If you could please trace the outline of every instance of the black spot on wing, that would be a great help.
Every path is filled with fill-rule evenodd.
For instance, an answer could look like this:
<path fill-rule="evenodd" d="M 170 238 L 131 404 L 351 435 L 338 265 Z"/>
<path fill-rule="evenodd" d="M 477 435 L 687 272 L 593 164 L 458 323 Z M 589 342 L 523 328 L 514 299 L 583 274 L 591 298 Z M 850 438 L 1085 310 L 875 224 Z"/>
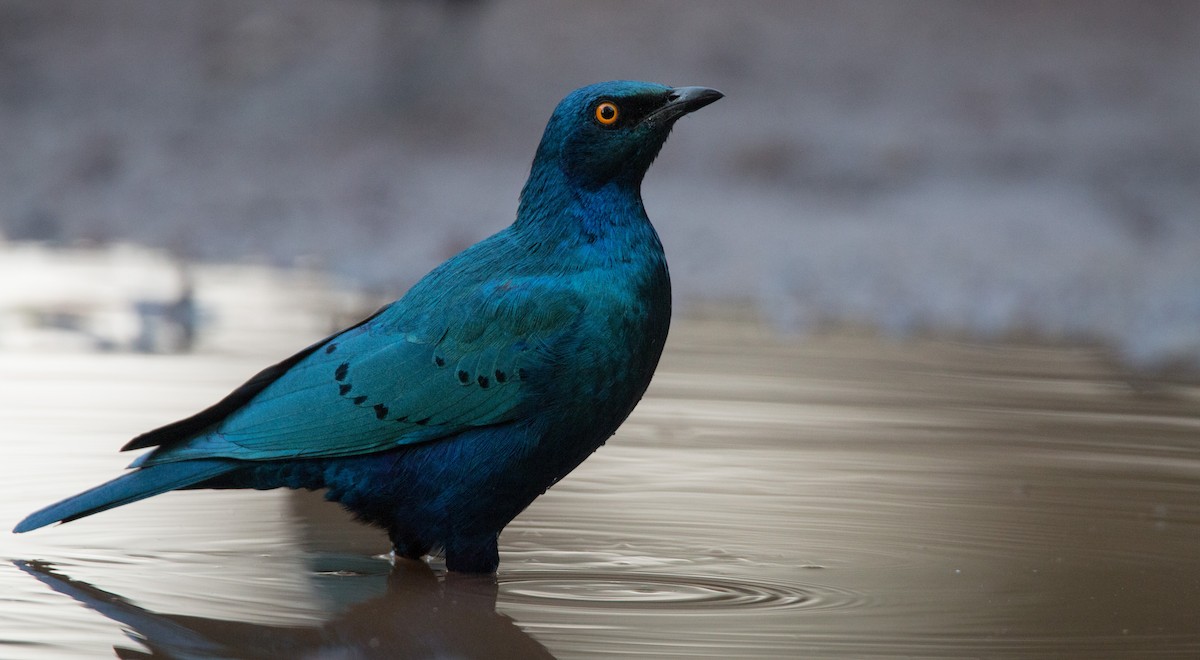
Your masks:
<path fill-rule="evenodd" d="M 494 376 L 497 383 L 505 383 L 507 379 L 507 374 L 501 370 L 497 370 L 494 372 Z"/>
<path fill-rule="evenodd" d="M 357 396 L 352 400 L 355 405 L 361 405 L 366 402 L 368 396 Z"/>
<path fill-rule="evenodd" d="M 457 373 L 457 377 L 461 384 L 466 384 L 470 382 L 470 375 L 467 371 L 463 370 L 459 370 Z"/>
<path fill-rule="evenodd" d="M 337 348 L 337 343 L 331 343 L 326 346 L 324 351 L 326 354 L 330 354 L 334 352 Z"/>
<path fill-rule="evenodd" d="M 343 396 L 347 394 L 351 391 L 352 387 L 349 383 L 344 383 L 339 385 L 339 394 Z"/>
<path fill-rule="evenodd" d="M 335 371 L 334 376 L 337 381 L 344 381 L 348 373 L 349 366 L 350 366 L 348 362 L 344 362 L 339 365 Z"/>
<path fill-rule="evenodd" d="M 478 384 L 481 388 L 485 389 L 489 387 L 489 380 L 487 376 L 480 375 L 477 379 Z"/>
<path fill-rule="evenodd" d="M 437 367 L 441 367 L 445 366 L 445 359 L 441 356 L 435 356 L 434 361 Z"/>
<path fill-rule="evenodd" d="M 387 416 L 389 411 L 386 405 L 382 404 L 373 405 L 373 409 L 378 420 L 382 420 Z"/>

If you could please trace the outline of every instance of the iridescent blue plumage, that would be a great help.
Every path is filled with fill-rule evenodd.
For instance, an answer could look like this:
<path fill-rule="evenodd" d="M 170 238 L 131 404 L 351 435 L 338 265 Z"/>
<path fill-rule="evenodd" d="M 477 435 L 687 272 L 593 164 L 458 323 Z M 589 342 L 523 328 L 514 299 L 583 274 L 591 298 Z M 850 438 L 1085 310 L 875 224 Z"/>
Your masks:
<path fill-rule="evenodd" d="M 597 84 L 572 92 L 554 110 L 535 156 L 514 224 L 445 262 L 416 284 L 405 296 L 359 324 L 333 336 L 264 371 L 208 410 L 134 439 L 124 449 L 156 448 L 133 462 L 133 472 L 31 515 L 17 526 L 17 532 L 78 518 L 176 488 L 328 488 L 327 497 L 343 504 L 362 519 L 388 529 L 397 554 L 414 558 L 444 547 L 449 569 L 477 572 L 496 569 L 498 532 L 536 497 L 569 472 L 613 434 L 643 395 L 661 354 L 670 319 L 670 286 L 663 249 L 641 203 L 640 182 L 678 117 L 721 98 L 714 90 L 618 81 Z"/>

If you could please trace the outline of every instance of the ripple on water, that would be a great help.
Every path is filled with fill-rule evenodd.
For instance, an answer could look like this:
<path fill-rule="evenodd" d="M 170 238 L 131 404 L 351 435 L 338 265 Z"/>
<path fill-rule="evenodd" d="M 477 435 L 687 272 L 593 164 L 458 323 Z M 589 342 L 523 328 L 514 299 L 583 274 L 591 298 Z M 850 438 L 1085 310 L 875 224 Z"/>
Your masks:
<path fill-rule="evenodd" d="M 507 602 L 529 606 L 653 613 L 706 612 L 721 613 L 733 610 L 774 610 L 851 608 L 866 604 L 867 598 L 861 593 L 825 585 L 759 581 L 703 576 L 648 573 L 606 574 L 538 571 L 510 573 L 499 577 L 500 591 Z"/>

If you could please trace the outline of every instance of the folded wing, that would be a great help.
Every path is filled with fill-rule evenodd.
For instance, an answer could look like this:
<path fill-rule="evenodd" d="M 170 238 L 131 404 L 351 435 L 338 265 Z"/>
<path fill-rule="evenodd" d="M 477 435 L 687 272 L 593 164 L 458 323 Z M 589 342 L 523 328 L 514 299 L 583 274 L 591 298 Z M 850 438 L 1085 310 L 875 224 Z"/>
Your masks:
<path fill-rule="evenodd" d="M 260 374 L 212 408 L 134 440 L 127 449 L 157 444 L 159 448 L 134 462 L 137 467 L 183 460 L 218 458 L 261 460 L 347 456 L 376 452 L 453 435 L 468 428 L 501 424 L 519 419 L 530 387 L 539 379 L 551 378 L 556 359 L 554 348 L 584 311 L 581 297 L 539 277 L 478 288 L 467 313 L 450 319 L 426 313 L 413 326 L 423 328 L 420 333 L 403 330 L 412 320 L 403 308 L 385 309 L 367 321 L 315 345 Z"/>

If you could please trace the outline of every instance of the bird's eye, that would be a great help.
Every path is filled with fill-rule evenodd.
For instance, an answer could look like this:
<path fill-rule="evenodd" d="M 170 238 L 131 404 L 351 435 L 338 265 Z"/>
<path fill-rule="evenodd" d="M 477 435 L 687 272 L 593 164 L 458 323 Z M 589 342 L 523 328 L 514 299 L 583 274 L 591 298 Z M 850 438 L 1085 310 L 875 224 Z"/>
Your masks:
<path fill-rule="evenodd" d="M 615 103 L 609 101 L 605 101 L 600 103 L 596 106 L 594 115 L 596 120 L 601 124 L 605 126 L 610 126 L 616 123 L 619 116 L 619 110 Z"/>

